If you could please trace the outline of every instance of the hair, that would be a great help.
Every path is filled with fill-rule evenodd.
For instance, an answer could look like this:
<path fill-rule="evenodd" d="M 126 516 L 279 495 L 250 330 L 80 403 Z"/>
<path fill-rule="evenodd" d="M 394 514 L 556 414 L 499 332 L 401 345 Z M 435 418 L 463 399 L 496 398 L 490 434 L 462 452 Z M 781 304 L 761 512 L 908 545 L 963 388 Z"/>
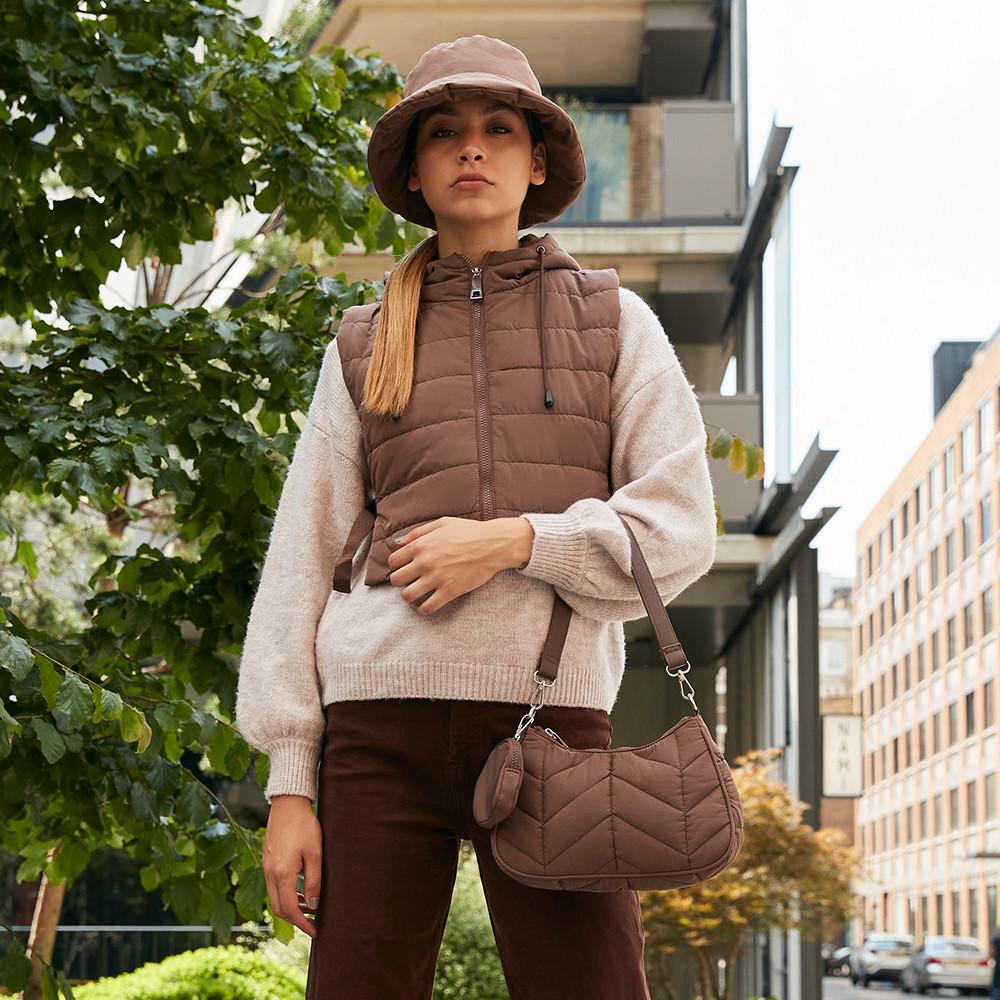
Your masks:
<path fill-rule="evenodd" d="M 417 319 L 426 266 L 438 256 L 438 236 L 436 232 L 423 240 L 401 258 L 388 273 L 378 312 L 371 358 L 364 383 L 361 406 L 376 415 L 398 417 L 408 404 L 412 388 Z M 420 122 L 429 109 L 423 109 L 412 121 L 408 130 L 402 169 L 408 172 L 415 152 L 416 134 Z M 528 109 L 520 109 L 528 124 L 532 148 L 539 141 L 544 141 L 544 128 L 538 116 Z"/>

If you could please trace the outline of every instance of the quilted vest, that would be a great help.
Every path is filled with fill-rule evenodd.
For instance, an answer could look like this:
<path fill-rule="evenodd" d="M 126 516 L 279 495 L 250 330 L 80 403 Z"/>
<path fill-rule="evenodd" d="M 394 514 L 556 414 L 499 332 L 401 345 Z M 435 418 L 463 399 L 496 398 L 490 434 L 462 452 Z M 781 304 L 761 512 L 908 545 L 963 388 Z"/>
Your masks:
<path fill-rule="evenodd" d="M 619 280 L 615 269 L 585 269 L 547 233 L 542 238 L 530 233 L 520 237 L 517 248 L 487 252 L 479 266 L 458 251 L 426 265 L 416 329 L 413 384 L 409 402 L 400 417 L 375 416 L 360 406 L 380 305 L 378 301 L 345 309 L 336 335 L 345 383 L 358 411 L 372 497 L 352 527 L 334 574 L 334 589 L 350 592 L 352 561 L 361 542 L 371 533 L 364 583 L 369 586 L 388 583 L 391 535 L 445 515 L 483 520 L 532 512 L 560 513 L 579 498 L 610 498 L 611 423 L 610 389 L 618 352 Z"/>

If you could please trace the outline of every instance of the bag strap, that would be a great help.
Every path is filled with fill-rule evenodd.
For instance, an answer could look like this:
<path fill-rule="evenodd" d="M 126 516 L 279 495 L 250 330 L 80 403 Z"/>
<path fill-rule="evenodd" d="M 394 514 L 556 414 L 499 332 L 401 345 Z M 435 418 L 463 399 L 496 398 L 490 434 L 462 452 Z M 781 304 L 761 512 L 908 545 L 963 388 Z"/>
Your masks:
<path fill-rule="evenodd" d="M 633 532 L 625 518 L 616 511 L 630 539 L 631 555 L 631 571 L 656 636 L 661 655 L 669 671 L 689 663 L 657 590 L 654 580 Z M 537 670 L 538 674 L 551 681 L 556 677 L 572 611 L 571 607 L 555 592 L 552 615 Z"/>

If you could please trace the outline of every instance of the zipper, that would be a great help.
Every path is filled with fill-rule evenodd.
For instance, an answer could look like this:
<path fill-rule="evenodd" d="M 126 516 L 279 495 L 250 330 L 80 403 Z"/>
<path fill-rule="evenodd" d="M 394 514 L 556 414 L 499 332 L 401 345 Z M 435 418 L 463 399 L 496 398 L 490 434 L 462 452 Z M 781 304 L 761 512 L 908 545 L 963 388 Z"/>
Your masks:
<path fill-rule="evenodd" d="M 544 730 L 544 732 L 555 739 L 564 746 L 568 748 L 568 744 L 553 730 L 547 727 Z"/>
<path fill-rule="evenodd" d="M 482 265 L 476 265 L 464 254 L 460 254 L 469 264 L 471 278 L 469 298 L 472 303 L 472 349 L 474 365 L 480 483 L 481 521 L 494 518 L 494 504 L 491 415 L 488 397 L 487 365 L 485 355 L 485 334 L 482 321 L 483 305 Z M 482 264 L 486 263 L 493 251 L 488 251 L 484 255 Z"/>

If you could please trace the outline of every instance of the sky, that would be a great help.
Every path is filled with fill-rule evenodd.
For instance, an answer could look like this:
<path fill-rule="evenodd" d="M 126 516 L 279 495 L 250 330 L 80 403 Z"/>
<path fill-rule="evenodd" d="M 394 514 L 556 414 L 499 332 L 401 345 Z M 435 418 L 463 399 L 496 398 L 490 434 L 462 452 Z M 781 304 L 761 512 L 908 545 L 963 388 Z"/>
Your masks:
<path fill-rule="evenodd" d="M 793 129 L 781 163 L 799 166 L 791 191 L 792 471 L 796 470 L 812 441 L 839 452 L 803 507 L 803 516 L 815 516 L 824 505 L 841 507 L 814 540 L 820 572 L 854 577 L 856 529 L 933 426 L 932 356 L 942 340 L 985 341 L 1000 325 L 1000 0 L 824 2 L 817 0 L 748 0 L 749 181 L 755 176 L 772 121 Z"/>

